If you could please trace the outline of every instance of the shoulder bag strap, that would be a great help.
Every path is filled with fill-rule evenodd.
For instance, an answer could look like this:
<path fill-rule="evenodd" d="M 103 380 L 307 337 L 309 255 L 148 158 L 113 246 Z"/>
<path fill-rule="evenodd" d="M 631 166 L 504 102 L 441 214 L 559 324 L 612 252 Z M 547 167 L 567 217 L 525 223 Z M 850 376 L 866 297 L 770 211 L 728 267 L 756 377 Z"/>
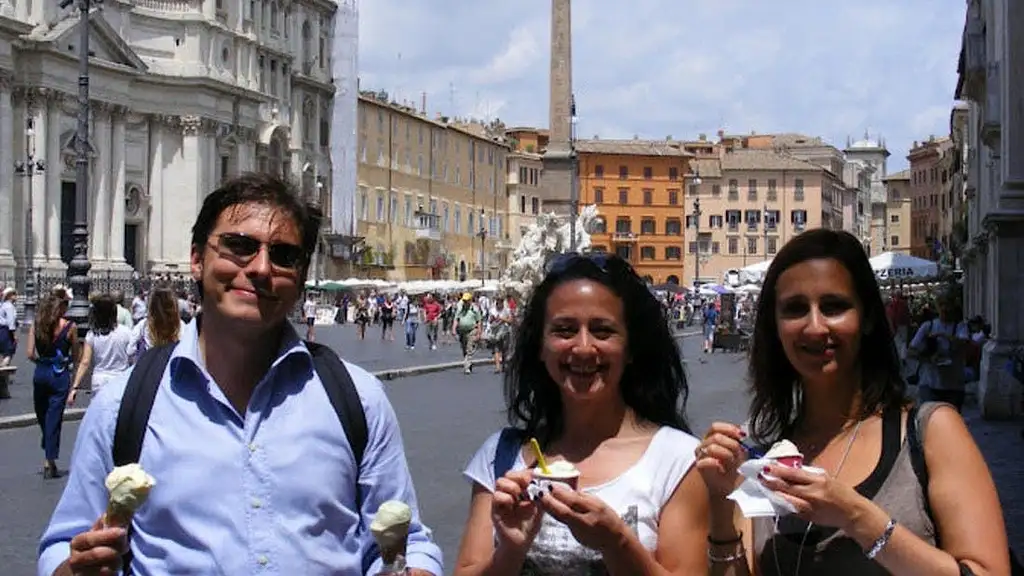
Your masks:
<path fill-rule="evenodd" d="M 130 374 L 119 408 L 112 448 L 113 463 L 115 467 L 139 461 L 150 414 L 166 367 L 177 343 L 170 343 L 147 351 L 141 356 Z M 122 559 L 123 575 L 127 576 L 131 574 L 132 553 L 129 547 Z M 131 536 L 131 526 L 127 527 L 129 543 Z"/>
<path fill-rule="evenodd" d="M 361 467 L 365 450 L 368 443 L 368 425 L 358 392 L 348 370 L 338 356 L 328 346 L 306 341 L 306 345 L 313 357 L 314 366 L 323 384 L 333 408 L 338 416 L 353 452 L 356 463 Z"/>
<path fill-rule="evenodd" d="M 506 474 L 511 470 L 520 451 L 522 446 L 521 433 L 518 429 L 510 427 L 505 427 L 500 433 L 496 448 L 493 469 L 495 482 Z"/>

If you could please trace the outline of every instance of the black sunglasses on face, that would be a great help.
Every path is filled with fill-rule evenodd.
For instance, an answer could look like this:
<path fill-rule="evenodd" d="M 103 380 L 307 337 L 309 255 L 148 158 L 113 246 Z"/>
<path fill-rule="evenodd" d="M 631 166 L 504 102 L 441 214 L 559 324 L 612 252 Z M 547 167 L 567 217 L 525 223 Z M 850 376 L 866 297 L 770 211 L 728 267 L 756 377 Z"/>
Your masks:
<path fill-rule="evenodd" d="M 279 242 L 273 243 L 267 243 L 241 233 L 222 233 L 214 236 L 211 245 L 220 256 L 231 259 L 241 266 L 247 265 L 258 253 L 263 245 L 267 246 L 270 263 L 276 267 L 286 269 L 296 269 L 303 263 L 305 256 L 303 248 L 295 244 Z"/>

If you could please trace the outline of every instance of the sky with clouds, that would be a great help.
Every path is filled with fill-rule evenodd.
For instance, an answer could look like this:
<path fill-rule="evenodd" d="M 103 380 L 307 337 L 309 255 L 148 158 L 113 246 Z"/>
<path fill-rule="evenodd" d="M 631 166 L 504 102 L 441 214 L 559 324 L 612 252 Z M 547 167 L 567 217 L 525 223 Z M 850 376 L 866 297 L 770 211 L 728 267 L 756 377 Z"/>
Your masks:
<path fill-rule="evenodd" d="M 823 137 L 842 148 L 848 135 L 860 139 L 866 130 L 884 136 L 891 153 L 890 172 L 906 167 L 906 152 L 913 140 L 947 133 L 966 2 L 958 0 L 573 0 L 573 80 L 578 109 L 580 137 L 625 138 L 695 138 L 700 133 L 800 132 Z M 425 91 L 428 113 L 501 119 L 508 125 L 547 126 L 550 22 L 550 0 L 362 0 L 360 4 L 359 70 L 363 89 L 382 89 L 418 106 Z"/>

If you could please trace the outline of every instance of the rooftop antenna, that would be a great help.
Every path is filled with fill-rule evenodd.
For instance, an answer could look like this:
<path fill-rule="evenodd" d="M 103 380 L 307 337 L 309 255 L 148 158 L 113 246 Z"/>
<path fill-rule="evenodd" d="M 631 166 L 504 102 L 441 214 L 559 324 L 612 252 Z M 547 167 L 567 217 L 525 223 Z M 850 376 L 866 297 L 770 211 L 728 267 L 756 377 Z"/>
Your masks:
<path fill-rule="evenodd" d="M 458 112 L 456 108 L 456 99 L 454 83 L 449 81 L 449 100 L 450 112 L 453 116 L 457 116 Z"/>

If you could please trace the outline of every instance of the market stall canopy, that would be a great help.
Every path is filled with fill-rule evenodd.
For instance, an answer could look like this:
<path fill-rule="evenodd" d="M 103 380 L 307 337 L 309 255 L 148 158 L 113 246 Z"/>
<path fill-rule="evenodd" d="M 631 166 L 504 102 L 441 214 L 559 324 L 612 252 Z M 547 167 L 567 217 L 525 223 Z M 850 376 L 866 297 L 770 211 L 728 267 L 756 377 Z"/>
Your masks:
<path fill-rule="evenodd" d="M 772 260 L 765 260 L 742 268 L 739 272 L 739 281 L 745 284 L 758 283 L 762 282 L 771 264 Z"/>
<path fill-rule="evenodd" d="M 713 296 L 733 293 L 733 290 L 724 286 L 716 284 L 704 284 L 700 286 L 699 293 L 702 295 Z"/>
<path fill-rule="evenodd" d="M 870 258 L 870 264 L 876 275 L 880 279 L 921 278 L 932 278 L 938 276 L 938 265 L 934 262 L 902 253 L 886 252 L 877 256 Z"/>

